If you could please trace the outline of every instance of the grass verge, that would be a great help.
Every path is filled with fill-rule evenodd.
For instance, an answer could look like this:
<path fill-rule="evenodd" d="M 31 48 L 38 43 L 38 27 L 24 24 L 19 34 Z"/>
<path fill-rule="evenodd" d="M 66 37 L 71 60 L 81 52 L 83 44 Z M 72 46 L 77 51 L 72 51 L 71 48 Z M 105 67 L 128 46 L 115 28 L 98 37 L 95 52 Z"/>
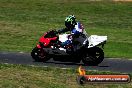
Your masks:
<path fill-rule="evenodd" d="M 0 87 L 3 88 L 121 88 L 130 88 L 132 84 L 132 82 L 131 82 L 127 84 L 87 84 L 83 86 L 77 84 L 76 79 L 76 77 L 78 74 L 77 70 L 73 69 L 64 69 L 49 67 L 36 67 L 32 66 L 14 65 L 4 64 L 0 64 Z M 106 72 L 92 71 L 88 71 L 85 73 L 90 74 L 118 74 L 116 73 Z"/>

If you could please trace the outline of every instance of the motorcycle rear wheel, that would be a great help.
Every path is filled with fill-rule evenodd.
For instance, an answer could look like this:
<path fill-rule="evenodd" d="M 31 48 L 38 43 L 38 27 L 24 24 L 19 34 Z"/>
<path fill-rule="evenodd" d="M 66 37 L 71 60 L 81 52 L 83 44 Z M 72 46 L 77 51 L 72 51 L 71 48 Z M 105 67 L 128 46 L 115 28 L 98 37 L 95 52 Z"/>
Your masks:
<path fill-rule="evenodd" d="M 96 66 L 102 62 L 104 58 L 104 53 L 102 49 L 98 47 L 93 47 L 95 48 L 88 49 L 88 51 L 83 57 L 82 62 L 86 65 L 92 66 Z"/>
<path fill-rule="evenodd" d="M 45 62 L 49 60 L 50 59 L 47 55 L 47 53 L 42 49 L 40 49 L 36 47 L 32 50 L 31 55 L 32 57 L 35 61 L 40 62 Z"/>

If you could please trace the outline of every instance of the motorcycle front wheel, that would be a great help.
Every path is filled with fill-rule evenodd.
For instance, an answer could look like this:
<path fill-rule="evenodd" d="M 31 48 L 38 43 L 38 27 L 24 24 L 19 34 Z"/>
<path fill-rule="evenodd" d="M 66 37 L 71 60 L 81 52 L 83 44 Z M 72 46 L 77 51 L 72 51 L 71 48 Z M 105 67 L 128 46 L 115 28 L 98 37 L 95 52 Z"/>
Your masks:
<path fill-rule="evenodd" d="M 42 61 L 40 62 L 45 62 L 49 60 L 51 58 L 49 58 L 47 53 L 42 49 L 40 49 L 36 47 L 32 50 L 31 54 L 32 58 L 36 61 L 38 62 Z"/>
<path fill-rule="evenodd" d="M 93 47 L 95 48 L 91 48 L 87 50 L 87 54 L 86 52 L 82 59 L 82 62 L 86 65 L 92 66 L 96 66 L 102 62 L 104 58 L 104 53 L 102 49 L 98 47 Z"/>

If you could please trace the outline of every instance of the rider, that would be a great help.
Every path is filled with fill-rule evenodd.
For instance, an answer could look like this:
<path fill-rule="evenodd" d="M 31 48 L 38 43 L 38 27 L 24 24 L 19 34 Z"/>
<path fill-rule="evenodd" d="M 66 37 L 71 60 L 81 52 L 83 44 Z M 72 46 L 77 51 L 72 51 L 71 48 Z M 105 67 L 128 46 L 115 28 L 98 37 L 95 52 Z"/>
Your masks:
<path fill-rule="evenodd" d="M 65 20 L 65 24 L 66 28 L 61 29 L 56 32 L 60 34 L 63 33 L 70 31 L 71 33 L 71 35 L 68 40 L 62 43 L 63 45 L 64 46 L 72 43 L 75 37 L 76 37 L 80 34 L 82 33 L 84 28 L 80 22 L 76 22 L 76 17 L 73 15 L 71 15 L 67 16 Z M 71 37 L 72 35 L 72 39 Z"/>

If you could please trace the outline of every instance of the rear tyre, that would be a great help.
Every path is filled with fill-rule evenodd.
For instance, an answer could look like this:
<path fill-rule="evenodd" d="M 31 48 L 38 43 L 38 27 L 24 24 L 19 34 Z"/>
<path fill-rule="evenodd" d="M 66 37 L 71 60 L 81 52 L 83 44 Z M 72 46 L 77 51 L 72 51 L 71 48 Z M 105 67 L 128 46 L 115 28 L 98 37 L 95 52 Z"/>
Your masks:
<path fill-rule="evenodd" d="M 42 49 L 40 49 L 36 47 L 32 50 L 31 55 L 32 57 L 35 61 L 40 62 L 45 62 L 49 60 L 51 58 L 49 58 L 47 53 Z"/>
<path fill-rule="evenodd" d="M 88 49 L 88 51 L 83 57 L 82 61 L 85 65 L 96 66 L 102 62 L 104 58 L 104 53 L 102 49 L 98 47 L 96 47 Z"/>

